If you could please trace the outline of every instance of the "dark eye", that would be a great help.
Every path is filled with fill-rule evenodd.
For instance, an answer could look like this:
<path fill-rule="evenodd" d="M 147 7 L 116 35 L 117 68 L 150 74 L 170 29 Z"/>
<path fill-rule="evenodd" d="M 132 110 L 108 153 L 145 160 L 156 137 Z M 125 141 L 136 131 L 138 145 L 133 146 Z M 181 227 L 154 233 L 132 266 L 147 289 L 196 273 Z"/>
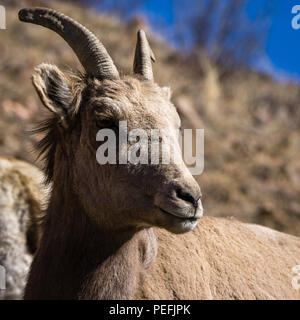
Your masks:
<path fill-rule="evenodd" d="M 115 124 L 114 119 L 108 117 L 98 116 L 96 119 L 96 125 L 99 129 L 106 128 L 111 128 L 115 126 Z"/>

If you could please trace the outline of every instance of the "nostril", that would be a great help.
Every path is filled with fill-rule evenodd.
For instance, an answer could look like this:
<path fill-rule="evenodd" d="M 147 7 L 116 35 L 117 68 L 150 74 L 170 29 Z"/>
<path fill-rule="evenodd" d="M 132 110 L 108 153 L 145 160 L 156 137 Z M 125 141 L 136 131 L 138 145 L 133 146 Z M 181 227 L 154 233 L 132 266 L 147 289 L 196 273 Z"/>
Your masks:
<path fill-rule="evenodd" d="M 177 189 L 176 192 L 177 197 L 185 201 L 192 203 L 195 208 L 199 207 L 198 206 L 198 202 L 201 197 L 201 195 L 197 197 L 195 197 L 191 194 L 188 192 L 184 191 L 181 189 Z"/>

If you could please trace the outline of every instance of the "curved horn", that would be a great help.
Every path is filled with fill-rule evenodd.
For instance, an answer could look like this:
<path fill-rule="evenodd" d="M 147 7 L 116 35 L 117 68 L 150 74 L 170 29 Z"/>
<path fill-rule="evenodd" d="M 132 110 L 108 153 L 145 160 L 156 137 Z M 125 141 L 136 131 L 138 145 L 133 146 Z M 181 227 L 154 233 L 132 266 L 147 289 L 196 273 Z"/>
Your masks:
<path fill-rule="evenodd" d="M 50 29 L 59 34 L 71 47 L 77 56 L 87 73 L 101 79 L 119 79 L 119 73 L 112 60 L 105 48 L 95 35 L 86 28 L 66 15 L 51 9 L 45 8 L 26 8 L 19 11 L 19 18 L 21 21 L 40 25 Z"/>
<path fill-rule="evenodd" d="M 153 80 L 153 75 L 151 59 L 154 63 L 155 61 L 155 57 L 151 49 L 147 39 L 146 36 L 145 32 L 143 30 L 139 30 L 137 36 L 137 42 L 134 61 L 134 73 L 142 75 L 146 80 L 154 81 Z"/>

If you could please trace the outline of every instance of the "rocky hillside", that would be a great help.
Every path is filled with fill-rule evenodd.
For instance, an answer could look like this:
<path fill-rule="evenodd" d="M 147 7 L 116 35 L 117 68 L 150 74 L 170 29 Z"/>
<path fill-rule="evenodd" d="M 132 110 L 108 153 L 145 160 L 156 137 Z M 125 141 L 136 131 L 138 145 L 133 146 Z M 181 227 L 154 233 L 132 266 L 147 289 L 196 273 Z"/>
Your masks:
<path fill-rule="evenodd" d="M 125 24 L 115 18 L 106 16 L 78 7 L 57 2 L 47 2 L 48 5 L 71 16 L 87 26 L 99 36 L 111 54 L 118 67 L 125 72 L 131 72 L 137 29 L 142 25 L 148 32 L 152 48 L 156 55 L 157 61 L 154 67 L 156 81 L 162 85 L 171 85 L 173 92 L 173 100 L 182 116 L 184 127 L 205 128 L 205 169 L 203 174 L 197 178 L 203 190 L 205 214 L 216 216 L 234 216 L 241 220 L 263 224 L 287 232 L 300 235 L 300 108 L 298 104 L 300 100 L 300 88 L 293 84 L 280 84 L 268 77 L 248 70 L 232 70 L 222 74 L 203 54 L 196 58 L 185 58 L 170 48 L 159 36 L 152 33 L 143 20 L 137 18 Z M 34 67 L 42 62 L 50 62 L 56 64 L 63 69 L 72 68 L 80 68 L 75 56 L 65 42 L 52 32 L 41 27 L 19 23 L 17 13 L 21 6 L 28 5 L 45 6 L 44 1 L 14 1 L 7 9 L 7 30 L 0 30 L 0 155 L 10 155 L 33 162 L 36 157 L 32 151 L 33 145 L 38 137 L 29 136 L 25 131 L 32 128 L 34 122 L 43 116 L 38 99 L 31 85 L 30 78 Z"/>

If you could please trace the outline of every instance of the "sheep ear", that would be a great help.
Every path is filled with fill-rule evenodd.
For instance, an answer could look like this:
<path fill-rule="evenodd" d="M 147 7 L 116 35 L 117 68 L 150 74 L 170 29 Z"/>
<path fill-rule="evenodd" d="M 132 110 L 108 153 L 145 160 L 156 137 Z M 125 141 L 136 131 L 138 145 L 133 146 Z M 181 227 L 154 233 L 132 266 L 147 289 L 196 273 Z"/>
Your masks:
<path fill-rule="evenodd" d="M 71 114 L 72 104 L 74 99 L 71 88 L 70 80 L 66 77 L 64 73 L 59 70 L 56 66 L 48 64 L 42 64 L 35 68 L 35 71 L 32 77 L 32 81 L 35 88 L 41 100 L 47 109 L 52 112 L 61 119 L 63 124 L 66 124 L 67 118 Z"/>

